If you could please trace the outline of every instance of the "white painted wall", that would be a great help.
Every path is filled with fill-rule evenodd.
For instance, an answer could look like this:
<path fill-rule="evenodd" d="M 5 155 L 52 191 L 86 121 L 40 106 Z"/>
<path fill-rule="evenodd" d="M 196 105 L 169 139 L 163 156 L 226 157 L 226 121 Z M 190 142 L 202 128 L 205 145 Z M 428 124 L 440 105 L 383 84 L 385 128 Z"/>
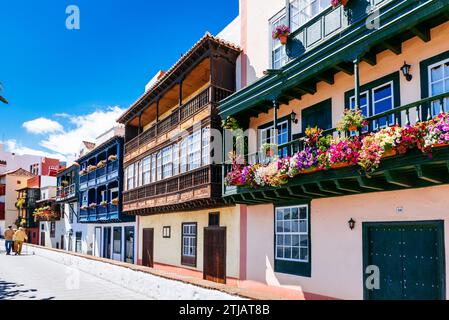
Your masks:
<path fill-rule="evenodd" d="M 70 266 L 99 278 L 103 279 L 158 300 L 164 299 L 169 300 L 240 300 L 241 298 L 220 291 L 207 289 L 176 281 L 166 279 L 142 272 L 129 269 L 125 267 L 88 259 L 85 258 L 48 250 L 33 246 L 29 246 L 30 253 L 43 257 L 66 266 Z"/>
<path fill-rule="evenodd" d="M 38 156 L 30 155 L 21 155 L 12 153 L 5 150 L 4 144 L 0 143 L 0 174 L 11 171 L 21 168 L 29 172 L 31 165 L 36 164 L 41 164 L 42 158 Z M 6 162 L 6 165 L 1 163 Z"/>

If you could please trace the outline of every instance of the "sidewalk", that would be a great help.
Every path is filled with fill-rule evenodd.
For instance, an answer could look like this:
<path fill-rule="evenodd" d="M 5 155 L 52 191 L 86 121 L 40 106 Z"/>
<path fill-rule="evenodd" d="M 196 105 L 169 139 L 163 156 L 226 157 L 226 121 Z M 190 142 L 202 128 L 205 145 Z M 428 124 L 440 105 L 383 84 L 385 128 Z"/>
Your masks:
<path fill-rule="evenodd" d="M 67 261 L 69 257 L 85 259 L 85 261 L 95 262 L 105 264 L 102 268 L 107 269 L 105 265 L 118 267 L 159 277 L 163 279 L 175 281 L 205 289 L 212 290 L 231 295 L 240 298 L 256 300 L 305 300 L 309 299 L 316 300 L 322 300 L 328 298 L 307 294 L 303 294 L 302 292 L 290 289 L 269 286 L 261 283 L 250 281 L 238 281 L 234 284 L 230 285 L 219 284 L 214 282 L 207 281 L 194 276 L 186 275 L 135 265 L 115 261 L 107 259 L 101 258 L 49 248 L 44 248 L 33 245 L 28 245 L 29 252 L 41 256 L 49 255 L 44 252 L 62 255 L 57 258 L 63 261 Z"/>

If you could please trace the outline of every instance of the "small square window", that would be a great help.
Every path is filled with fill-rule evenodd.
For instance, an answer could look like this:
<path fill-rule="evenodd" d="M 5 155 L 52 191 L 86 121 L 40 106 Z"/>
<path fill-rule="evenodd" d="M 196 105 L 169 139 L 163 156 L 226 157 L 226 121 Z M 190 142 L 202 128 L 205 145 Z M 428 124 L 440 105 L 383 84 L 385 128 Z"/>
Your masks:
<path fill-rule="evenodd" d="M 171 227 L 169 226 L 164 226 L 163 229 L 163 238 L 167 239 L 171 238 Z"/>

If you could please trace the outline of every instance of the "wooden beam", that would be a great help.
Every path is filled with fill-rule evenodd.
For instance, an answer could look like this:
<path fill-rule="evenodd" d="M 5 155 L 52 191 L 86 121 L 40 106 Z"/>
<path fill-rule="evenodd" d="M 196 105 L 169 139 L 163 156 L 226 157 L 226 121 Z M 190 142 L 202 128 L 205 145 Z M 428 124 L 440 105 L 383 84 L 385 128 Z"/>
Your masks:
<path fill-rule="evenodd" d="M 426 43 L 430 41 L 431 39 L 431 35 L 430 28 L 424 25 L 420 25 L 420 26 L 413 27 L 410 29 L 413 34 L 418 37 L 424 42 Z"/>
<path fill-rule="evenodd" d="M 442 184 L 443 182 L 441 175 L 436 174 L 433 172 L 432 172 L 427 168 L 420 165 L 418 165 L 415 167 L 419 179 L 432 183 L 437 184 Z"/>
<path fill-rule="evenodd" d="M 377 55 L 375 53 L 371 52 L 367 52 L 361 59 L 363 61 L 373 66 L 375 66 L 377 63 Z"/>
<path fill-rule="evenodd" d="M 317 182 L 317 185 L 320 191 L 327 193 L 329 193 L 335 195 L 343 195 L 343 193 L 339 191 L 337 191 L 335 186 L 332 188 L 331 186 L 327 185 L 326 186 L 324 182 Z M 334 188 L 336 189 L 333 189 Z"/>
<path fill-rule="evenodd" d="M 334 182 L 338 190 L 341 190 L 346 192 L 355 193 L 361 193 L 362 191 L 359 185 L 354 183 L 350 183 L 349 181 L 339 180 L 334 180 Z"/>
<path fill-rule="evenodd" d="M 314 188 L 309 186 L 308 189 L 305 185 L 301 185 L 301 187 L 304 193 L 312 196 L 319 197 L 326 197 L 329 195 L 322 193 L 320 193 L 318 188 L 316 187 Z"/>
<path fill-rule="evenodd" d="M 360 186 L 360 187 L 376 191 L 383 191 L 386 189 L 379 184 L 373 181 L 368 178 L 363 176 L 359 176 L 358 178 L 357 176 L 357 180 Z"/>
<path fill-rule="evenodd" d="M 413 187 L 413 183 L 410 178 L 407 177 L 396 172 L 390 171 L 385 171 L 384 174 L 388 183 L 398 186 L 407 188 L 411 188 Z"/>
<path fill-rule="evenodd" d="M 402 52 L 402 42 L 394 43 L 390 40 L 382 42 L 382 43 L 387 49 L 391 51 L 397 55 L 400 55 Z"/>
<path fill-rule="evenodd" d="M 307 84 L 303 83 L 298 86 L 299 89 L 305 91 L 305 92 L 313 95 L 317 92 L 317 88 L 316 83 L 312 84 Z"/>
<path fill-rule="evenodd" d="M 339 64 L 338 64 L 334 66 L 334 67 L 336 70 L 341 71 L 349 75 L 354 75 L 354 68 L 352 63 L 344 62 Z"/>
<path fill-rule="evenodd" d="M 322 81 L 328 83 L 329 85 L 333 85 L 335 84 L 335 80 L 334 73 L 324 73 L 317 76 L 315 77 L 320 81 Z"/>
<path fill-rule="evenodd" d="M 311 197 L 304 194 L 304 193 L 303 189 L 299 186 L 295 187 L 287 187 L 287 191 L 294 197 L 297 198 L 310 199 Z"/>

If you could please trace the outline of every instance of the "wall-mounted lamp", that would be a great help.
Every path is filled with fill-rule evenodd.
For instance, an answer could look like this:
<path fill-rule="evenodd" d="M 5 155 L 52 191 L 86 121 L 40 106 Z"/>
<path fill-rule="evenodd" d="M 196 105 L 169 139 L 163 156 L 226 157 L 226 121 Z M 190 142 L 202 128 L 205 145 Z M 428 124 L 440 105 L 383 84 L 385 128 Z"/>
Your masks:
<path fill-rule="evenodd" d="M 411 65 L 410 65 L 405 62 L 404 61 L 404 65 L 401 68 L 401 70 L 403 74 L 407 81 L 411 81 L 413 78 L 413 77 L 410 73 Z"/>
<path fill-rule="evenodd" d="M 297 114 L 293 111 L 292 110 L 291 116 L 290 114 L 291 120 L 292 122 L 296 124 L 298 124 Z"/>
<path fill-rule="evenodd" d="M 352 231 L 353 229 L 354 231 L 356 222 L 355 220 L 351 218 L 352 219 L 348 221 L 349 226 Z"/>

